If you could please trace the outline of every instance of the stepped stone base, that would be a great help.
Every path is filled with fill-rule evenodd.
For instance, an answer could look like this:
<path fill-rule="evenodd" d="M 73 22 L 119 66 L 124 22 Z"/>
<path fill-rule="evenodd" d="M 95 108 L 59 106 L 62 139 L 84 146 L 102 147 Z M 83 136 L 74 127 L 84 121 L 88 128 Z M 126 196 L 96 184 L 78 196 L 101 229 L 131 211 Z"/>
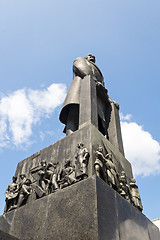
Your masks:
<path fill-rule="evenodd" d="M 61 240 L 65 239 L 76 240 L 160 240 L 160 233 L 158 228 L 140 212 L 130 204 L 98 177 L 92 176 L 85 180 L 35 201 L 6 214 L 0 217 L 0 230 L 1 230 L 21 240 L 52 240 Z M 7 240 L 15 238 L 3 238 Z"/>

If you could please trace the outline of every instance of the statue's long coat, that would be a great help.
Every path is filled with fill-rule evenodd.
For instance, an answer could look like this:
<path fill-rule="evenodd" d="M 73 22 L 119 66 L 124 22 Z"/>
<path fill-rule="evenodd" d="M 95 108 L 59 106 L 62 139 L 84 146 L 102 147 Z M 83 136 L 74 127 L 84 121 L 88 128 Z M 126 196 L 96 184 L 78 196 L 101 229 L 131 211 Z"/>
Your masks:
<path fill-rule="evenodd" d="M 94 80 L 99 82 L 103 84 L 104 86 L 104 79 L 102 74 L 98 67 L 92 62 L 87 60 L 87 59 L 80 57 L 78 57 L 73 63 L 73 80 L 63 105 L 60 115 L 60 121 L 65 124 L 66 124 L 68 115 L 70 108 L 74 105 L 78 105 L 79 107 L 80 101 L 80 94 L 81 82 L 85 76 L 90 75 Z"/>

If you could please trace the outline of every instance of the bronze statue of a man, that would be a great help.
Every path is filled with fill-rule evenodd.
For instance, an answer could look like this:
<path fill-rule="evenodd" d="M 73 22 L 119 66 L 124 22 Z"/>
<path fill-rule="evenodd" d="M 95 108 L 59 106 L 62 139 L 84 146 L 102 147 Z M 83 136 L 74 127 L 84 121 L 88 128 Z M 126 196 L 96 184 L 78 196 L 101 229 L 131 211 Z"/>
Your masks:
<path fill-rule="evenodd" d="M 17 207 L 17 203 L 19 191 L 19 185 L 17 183 L 17 177 L 13 176 L 12 180 L 14 181 L 8 186 L 8 187 L 5 193 L 6 198 L 5 202 L 6 200 L 5 210 L 4 208 L 4 213 L 5 213 L 14 209 Z"/>
<path fill-rule="evenodd" d="M 79 143 L 78 145 L 77 143 L 77 148 L 75 156 L 75 163 L 76 167 L 75 165 L 76 178 L 79 179 L 83 179 L 87 177 L 88 177 L 87 169 L 89 158 L 89 153 L 86 147 L 85 148 L 83 143 Z"/>
<path fill-rule="evenodd" d="M 75 167 L 71 165 L 71 162 L 68 158 L 65 162 L 64 167 L 61 171 L 60 176 L 61 174 L 61 180 L 59 181 L 60 185 L 60 189 L 61 189 L 75 183 L 77 180 L 75 176 Z"/>
<path fill-rule="evenodd" d="M 106 180 L 104 171 L 104 167 L 105 157 L 103 152 L 103 148 L 100 146 L 99 146 L 95 153 L 96 159 L 95 157 L 94 167 L 96 175 L 104 180 Z"/>
<path fill-rule="evenodd" d="M 131 198 L 133 205 L 137 208 L 142 212 L 143 208 L 140 195 L 139 192 L 138 187 L 136 183 L 136 180 L 133 178 L 132 177 L 130 184 Z"/>
<path fill-rule="evenodd" d="M 18 198 L 17 207 L 19 207 L 25 204 L 27 201 L 30 195 L 32 194 L 33 190 L 31 185 L 32 183 L 30 179 L 28 178 L 26 178 L 25 181 L 21 182 L 21 186 L 19 190 L 19 194 Z"/>
<path fill-rule="evenodd" d="M 67 135 L 68 135 L 77 130 L 78 130 L 79 122 L 79 113 L 80 95 L 81 83 L 83 80 L 85 76 L 90 75 L 92 78 L 94 80 L 100 84 L 104 86 L 104 79 L 102 74 L 100 70 L 95 63 L 95 56 L 94 56 L 90 54 L 83 58 L 81 57 L 76 58 L 74 62 L 73 63 L 73 80 L 65 100 L 60 114 L 60 121 L 66 125 L 64 131 Z"/>
<path fill-rule="evenodd" d="M 117 173 L 116 168 L 113 162 L 113 158 L 112 160 L 113 157 L 111 153 L 108 153 L 105 157 L 105 164 L 104 162 L 105 168 L 105 173 L 106 171 L 109 187 L 110 185 L 113 189 L 118 190 L 118 184 Z"/>
<path fill-rule="evenodd" d="M 120 195 L 125 198 L 128 202 L 131 202 L 131 197 L 130 190 L 129 186 L 127 182 L 126 175 L 124 171 L 122 171 L 120 176 L 119 178 L 120 182 L 120 186 L 119 191 Z"/>

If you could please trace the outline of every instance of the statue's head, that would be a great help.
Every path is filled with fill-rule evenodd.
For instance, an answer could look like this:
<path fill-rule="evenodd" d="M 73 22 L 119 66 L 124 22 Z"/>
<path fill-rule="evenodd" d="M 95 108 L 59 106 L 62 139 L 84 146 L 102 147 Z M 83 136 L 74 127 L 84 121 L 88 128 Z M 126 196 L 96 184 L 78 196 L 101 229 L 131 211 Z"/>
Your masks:
<path fill-rule="evenodd" d="M 45 160 L 42 160 L 40 164 L 42 165 L 40 166 L 46 166 L 47 165 Z"/>
<path fill-rule="evenodd" d="M 98 147 L 98 151 L 103 153 L 103 148 L 104 147 L 100 146 Z"/>
<path fill-rule="evenodd" d="M 53 166 L 55 169 L 57 167 L 58 163 L 59 162 L 54 162 L 47 165 L 49 166 Z"/>
<path fill-rule="evenodd" d="M 71 163 L 69 159 L 68 158 L 65 162 L 64 166 L 66 166 L 64 167 L 70 166 Z"/>
<path fill-rule="evenodd" d="M 91 62 L 95 63 L 95 56 L 91 54 L 89 54 L 84 58 Z"/>
<path fill-rule="evenodd" d="M 133 177 L 131 180 L 132 183 L 136 183 L 136 181 Z"/>
<path fill-rule="evenodd" d="M 108 153 L 106 156 L 106 158 L 107 158 L 113 162 L 112 159 L 112 153 Z"/>
<path fill-rule="evenodd" d="M 27 178 L 25 182 L 26 185 L 30 185 L 32 183 L 30 179 Z"/>
<path fill-rule="evenodd" d="M 77 147 L 79 148 L 83 148 L 84 146 L 84 145 L 81 141 L 78 145 L 77 143 Z"/>
<path fill-rule="evenodd" d="M 126 175 L 124 171 L 122 171 L 120 177 L 120 178 L 122 181 L 126 181 Z"/>
<path fill-rule="evenodd" d="M 13 176 L 12 179 L 14 183 L 17 181 L 17 177 Z"/>
<path fill-rule="evenodd" d="M 20 178 L 23 179 L 27 176 L 24 174 L 20 174 Z"/>

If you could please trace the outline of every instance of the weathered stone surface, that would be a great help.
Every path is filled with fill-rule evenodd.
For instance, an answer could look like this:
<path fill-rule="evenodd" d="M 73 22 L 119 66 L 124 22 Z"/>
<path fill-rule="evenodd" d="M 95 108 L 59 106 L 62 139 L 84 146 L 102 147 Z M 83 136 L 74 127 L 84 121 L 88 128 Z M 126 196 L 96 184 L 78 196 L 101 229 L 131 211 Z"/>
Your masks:
<path fill-rule="evenodd" d="M 48 206 L 48 198 L 45 197 L 41 199 L 33 202 L 34 203 L 28 204 L 24 206 L 15 210 L 14 213 L 14 219 L 10 228 L 10 229 L 9 233 L 14 236 L 18 237 L 18 238 L 27 240 L 30 239 L 43 239 L 43 235 L 46 219 L 47 221 L 47 212 L 49 211 Z M 6 214 L 7 215 L 10 213 Z"/>
<path fill-rule="evenodd" d="M 0 217 L 0 229 L 1 229 L 5 232 L 9 232 L 11 224 L 12 224 L 12 221 L 14 217 L 14 211 L 12 211 L 8 214 L 5 214 Z"/>
<path fill-rule="evenodd" d="M 160 232 L 158 227 L 150 221 L 149 222 L 147 218 L 148 230 L 148 232 L 151 240 L 160 240 Z"/>
<path fill-rule="evenodd" d="M 12 218 L 12 224 L 9 224 L 8 233 L 22 240 L 33 240 L 37 239 L 42 240 L 61 240 L 65 239 L 76 240 L 129 240 L 160 240 L 160 234 L 158 228 L 134 207 L 130 204 L 98 177 L 93 176 L 91 177 L 43 198 L 35 201 L 24 206 L 5 215 L 5 219 L 1 216 L 3 220 Z M 0 228 L 3 231 L 7 229 L 3 223 Z"/>
<path fill-rule="evenodd" d="M 87 240 L 98 239 L 97 226 L 97 205 L 96 196 L 95 181 L 94 177 L 89 179 L 85 180 L 63 190 L 52 196 L 49 196 L 48 209 L 49 207 L 48 216 L 48 221 L 46 221 L 45 229 L 45 233 L 44 235 L 46 239 L 50 239 L 54 236 L 56 237 L 52 239 L 62 240 L 60 239 L 71 239 L 75 240 L 80 239 Z"/>
<path fill-rule="evenodd" d="M 98 227 L 98 232 L 99 238 L 97 239 L 104 240 L 121 240 L 119 239 L 118 222 L 117 216 L 116 199 L 116 193 L 112 188 L 108 187 L 108 185 L 99 178 L 98 177 L 96 182 L 97 200 L 97 207 Z"/>
<path fill-rule="evenodd" d="M 0 230 L 0 240 L 18 240 L 18 238 L 16 238 Z"/>
<path fill-rule="evenodd" d="M 97 202 L 96 195 L 95 178 L 89 178 L 78 183 L 72 186 L 55 193 L 31 203 L 24 206 L 14 211 L 14 219 L 11 226 L 10 225 L 9 233 L 21 239 L 27 240 L 30 239 L 47 239 L 45 240 L 54 239 L 56 240 L 61 239 L 85 239 L 87 240 L 98 239 L 97 226 Z M 10 212 L 5 215 L 9 215 L 12 213 Z"/>
<path fill-rule="evenodd" d="M 127 240 L 136 240 L 143 239 L 150 240 L 150 238 L 148 232 L 148 226 L 146 217 L 141 213 L 134 207 L 129 204 L 126 200 L 117 195 L 117 207 L 118 215 L 119 229 L 120 239 Z"/>

